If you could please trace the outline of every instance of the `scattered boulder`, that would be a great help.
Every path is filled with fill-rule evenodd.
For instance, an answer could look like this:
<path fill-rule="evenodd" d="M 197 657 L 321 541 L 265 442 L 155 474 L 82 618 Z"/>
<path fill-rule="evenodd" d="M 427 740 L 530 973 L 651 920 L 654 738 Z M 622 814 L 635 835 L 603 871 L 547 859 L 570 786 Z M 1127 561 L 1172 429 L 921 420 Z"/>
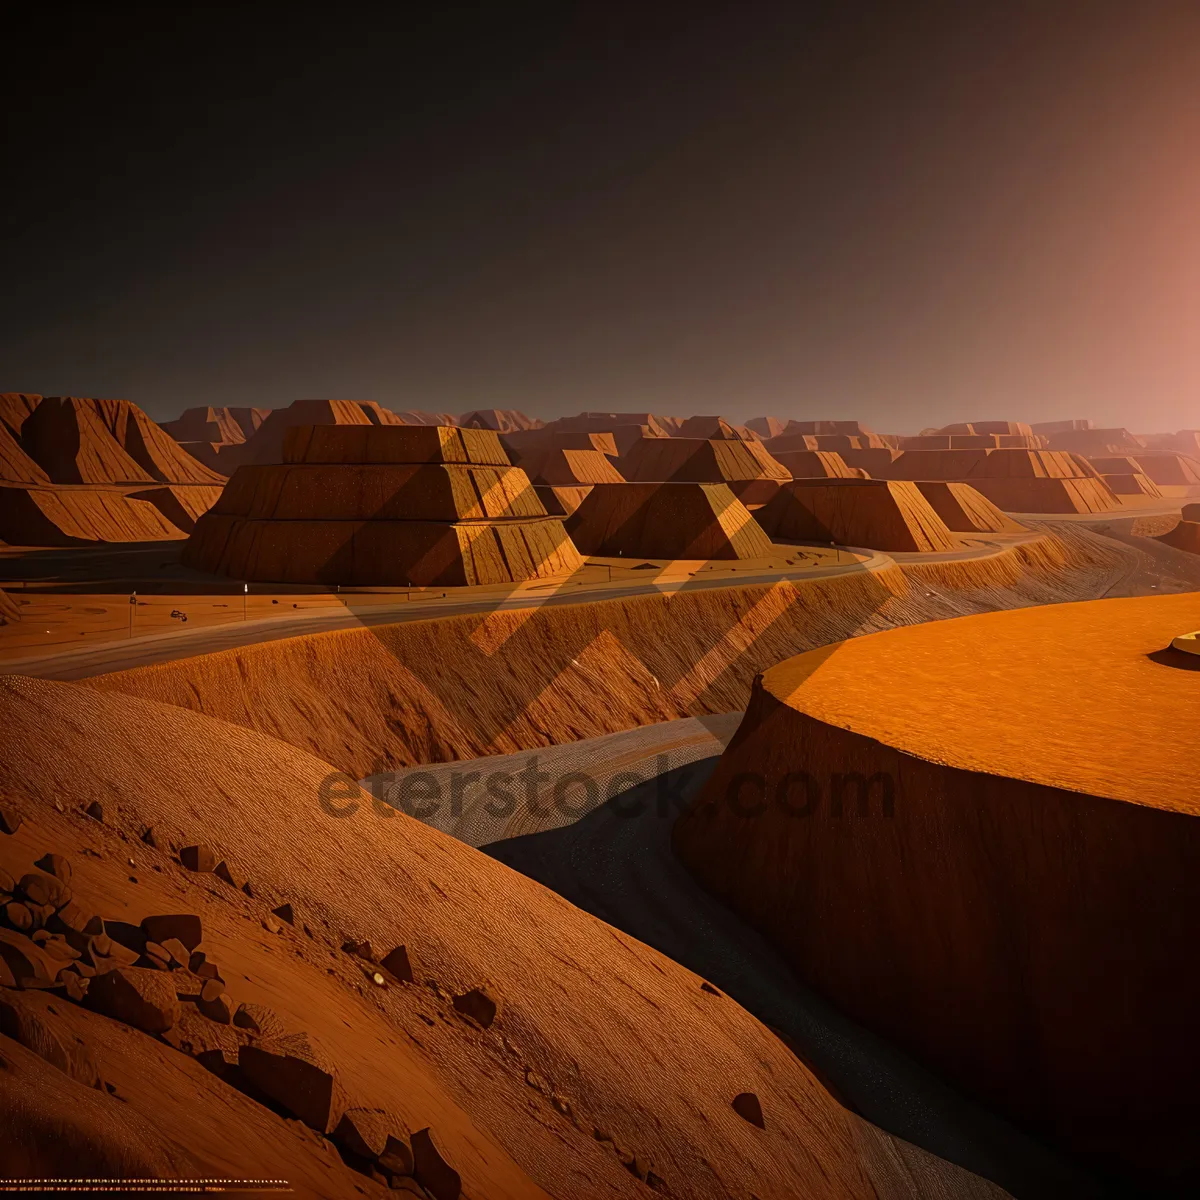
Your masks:
<path fill-rule="evenodd" d="M 180 860 L 184 867 L 190 871 L 198 873 L 210 873 L 214 871 L 218 861 L 213 851 L 206 844 L 198 844 L 185 847 L 180 851 Z"/>
<path fill-rule="evenodd" d="M 188 959 L 187 966 L 189 972 L 202 980 L 221 979 L 219 969 L 215 963 L 208 959 L 205 953 L 201 951 L 193 951 Z"/>
<path fill-rule="evenodd" d="M 169 970 L 171 958 L 169 952 L 158 943 L 147 940 L 141 965 L 161 970 Z"/>
<path fill-rule="evenodd" d="M 459 1175 L 448 1163 L 435 1143 L 431 1129 L 427 1128 L 413 1133 L 411 1141 L 414 1164 L 414 1175 L 418 1183 L 436 1200 L 458 1200 L 461 1194 L 461 1180 Z"/>
<path fill-rule="evenodd" d="M 178 938 L 170 937 L 160 944 L 169 956 L 169 964 L 173 969 L 186 968 L 190 961 L 190 952 Z"/>
<path fill-rule="evenodd" d="M 9 835 L 15 834 L 23 821 L 23 817 L 13 807 L 6 805 L 0 805 L 0 831 Z"/>
<path fill-rule="evenodd" d="M 218 877 L 231 886 L 239 889 L 243 887 L 246 881 L 240 874 L 235 872 L 229 865 L 226 860 L 221 860 L 215 868 L 214 872 Z"/>
<path fill-rule="evenodd" d="M 295 916 L 293 908 L 290 902 L 286 902 L 271 910 L 273 914 L 290 925 L 294 925 L 295 921 Z"/>
<path fill-rule="evenodd" d="M 148 938 L 141 926 L 118 920 L 104 920 L 103 925 L 103 932 L 115 943 L 138 956 L 143 953 L 148 940 L 157 940 Z"/>
<path fill-rule="evenodd" d="M 28 907 L 23 902 L 13 901 L 5 906 L 4 913 L 7 923 L 17 930 L 23 932 L 30 932 L 33 927 L 33 916 Z"/>
<path fill-rule="evenodd" d="M 474 988 L 462 994 L 454 996 L 452 1000 L 453 1007 L 458 1012 L 486 1029 L 490 1027 L 496 1017 L 497 1005 L 482 988 Z"/>
<path fill-rule="evenodd" d="M 29 938 L 20 933 L 0 929 L 0 957 L 6 965 L 5 981 L 6 986 L 22 988 L 45 988 L 55 986 L 58 974 L 65 964 L 48 956 Z M 13 982 L 7 982 L 10 975 Z"/>
<path fill-rule="evenodd" d="M 18 890 L 30 905 L 41 907 L 49 906 L 56 910 L 66 905 L 73 898 L 70 889 L 59 879 L 52 875 L 30 872 L 21 877 L 17 885 Z"/>
<path fill-rule="evenodd" d="M 756 1094 L 749 1092 L 737 1094 L 731 1103 L 735 1112 L 745 1120 L 761 1129 L 765 1129 L 765 1121 L 760 1102 Z"/>
<path fill-rule="evenodd" d="M 103 806 L 99 801 L 93 801 L 87 807 L 85 811 L 88 816 L 99 822 L 103 823 L 105 819 L 105 814 Z"/>
<path fill-rule="evenodd" d="M 39 869 L 57 878 L 64 884 L 70 885 L 72 870 L 70 863 L 64 856 L 53 853 L 47 853 L 34 864 Z"/>
<path fill-rule="evenodd" d="M 261 920 L 262 927 L 268 932 L 272 934 L 278 934 L 282 932 L 282 925 L 273 915 L 269 914 Z"/>
<path fill-rule="evenodd" d="M 89 979 L 82 976 L 74 970 L 68 970 L 61 973 L 59 979 L 64 988 L 69 999 L 77 1003 L 84 1003 L 89 983 Z"/>
<path fill-rule="evenodd" d="M 311 1128 L 322 1134 L 329 1134 L 336 1128 L 348 1105 L 334 1064 L 301 1033 L 257 1041 L 243 1046 L 239 1053 L 239 1064 L 246 1077 L 264 1093 Z"/>
<path fill-rule="evenodd" d="M 413 982 L 414 976 L 410 959 L 405 946 L 401 945 L 393 949 L 379 964 L 398 981 L 406 983 Z"/>
<path fill-rule="evenodd" d="M 397 1118 L 381 1109 L 350 1108 L 346 1111 L 331 1137 L 337 1145 L 355 1155 L 374 1163 L 388 1176 L 411 1176 L 414 1169 L 414 1161 L 409 1142 L 410 1132 Z"/>
<path fill-rule="evenodd" d="M 193 1057 L 215 1074 L 223 1076 L 237 1067 L 240 1050 L 245 1041 L 245 1036 L 226 1025 L 217 1024 L 206 1018 L 192 1004 L 183 1004 L 179 1019 L 173 1027 L 162 1035 L 162 1039 L 176 1049 Z"/>
<path fill-rule="evenodd" d="M 146 828 L 141 835 L 141 840 L 146 844 L 155 849 L 160 848 L 159 840 L 153 826 Z"/>
<path fill-rule="evenodd" d="M 173 982 L 168 976 L 153 970 L 123 966 L 96 976 L 88 986 L 87 1007 L 149 1033 L 162 1033 L 171 1028 L 179 1017 L 180 1005 Z"/>
<path fill-rule="evenodd" d="M 215 979 L 204 982 L 195 1006 L 205 1017 L 219 1024 L 227 1025 L 231 1023 L 235 1005 L 224 991 L 224 986 L 221 981 Z"/>
<path fill-rule="evenodd" d="M 357 941 L 352 939 L 347 941 L 342 945 L 343 952 L 363 959 L 372 963 L 377 963 L 378 961 L 373 945 L 369 940 Z M 403 946 L 398 949 L 403 950 Z"/>
<path fill-rule="evenodd" d="M 174 939 L 179 941 L 187 951 L 194 951 L 202 940 L 202 925 L 199 917 L 192 914 L 149 915 L 141 922 L 141 929 L 147 939 L 163 945 Z"/>
<path fill-rule="evenodd" d="M 76 900 L 71 900 L 59 909 L 48 923 L 48 927 L 54 932 L 64 934 L 76 949 L 83 950 L 86 939 L 103 932 L 103 924 L 98 916 L 88 913 Z"/>

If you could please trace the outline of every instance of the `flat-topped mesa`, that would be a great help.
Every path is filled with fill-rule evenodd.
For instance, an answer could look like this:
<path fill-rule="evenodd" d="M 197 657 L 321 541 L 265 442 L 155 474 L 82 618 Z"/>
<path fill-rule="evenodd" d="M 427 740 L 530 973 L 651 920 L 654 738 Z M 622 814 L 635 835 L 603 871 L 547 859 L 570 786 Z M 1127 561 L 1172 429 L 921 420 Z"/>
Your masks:
<path fill-rule="evenodd" d="M 239 467 L 213 510 L 199 520 L 183 553 L 183 561 L 196 568 L 248 580 L 364 586 L 455 586 L 510 583 L 577 571 L 583 562 L 558 518 L 550 517 L 523 469 L 512 466 L 495 431 L 457 427 L 347 424 L 291 428 L 282 442 L 283 463 Z"/>
<path fill-rule="evenodd" d="M 782 485 L 775 497 L 755 514 L 758 522 L 772 539 L 840 545 L 889 551 L 931 553 L 950 552 L 960 548 L 960 540 L 948 528 L 914 483 L 838 478 L 832 479 L 801 479 Z"/>
<path fill-rule="evenodd" d="M 786 660 L 758 678 L 743 722 L 704 789 L 673 829 L 674 853 L 705 886 L 773 942 L 800 977 L 836 1007 L 1036 1137 L 1093 1167 L 1136 1182 L 1130 1194 L 1194 1195 L 1199 1063 L 1200 957 L 1200 774 L 1195 769 L 1195 713 L 1200 710 L 1200 675 L 1163 656 L 1175 637 L 1200 627 L 1200 596 L 1186 594 L 1042 606 L 927 623 L 851 639 Z"/>
<path fill-rule="evenodd" d="M 617 462 L 626 479 L 637 482 L 698 482 L 726 484 L 744 505 L 755 506 L 767 502 L 791 475 L 767 450 L 761 442 L 732 439 L 699 439 L 672 437 L 668 439 L 643 438 L 634 443 Z"/>
<path fill-rule="evenodd" d="M 1157 540 L 1167 545 L 1189 553 L 1200 554 L 1200 504 L 1185 505 L 1182 511 L 1182 518 L 1178 524 L 1163 534 L 1158 536 Z"/>
<path fill-rule="evenodd" d="M 1124 428 L 1090 428 L 1084 429 L 1063 430 L 1049 435 L 1049 448 L 1087 455 L 1098 455 L 1131 453 L 1145 448 L 1144 441 Z"/>
<path fill-rule="evenodd" d="M 683 438 L 695 438 L 752 441 L 762 441 L 759 435 L 747 426 L 731 422 L 720 416 L 693 416 L 682 422 L 678 429 L 671 434 Z"/>
<path fill-rule="evenodd" d="M 596 484 L 626 482 L 610 458 L 596 449 L 544 449 L 530 451 L 521 458 L 519 464 L 533 482 L 536 492 L 549 513 L 553 515 L 568 515 L 576 510 Z"/>
<path fill-rule="evenodd" d="M 812 478 L 868 478 L 868 473 L 860 468 L 850 467 L 839 453 L 830 451 L 797 450 L 783 452 L 771 456 L 795 479 Z"/>
<path fill-rule="evenodd" d="M 482 429 L 502 433 L 537 429 L 543 426 L 543 422 L 539 419 L 529 417 L 520 410 L 491 409 L 474 410 L 464 413 L 458 418 L 457 424 L 463 428 Z"/>
<path fill-rule="evenodd" d="M 774 552 L 769 537 L 726 484 L 678 482 L 670 483 L 597 483 L 565 524 L 582 553 L 595 556 L 679 560 L 746 559 L 768 558 Z"/>
<path fill-rule="evenodd" d="M 1092 466 L 1083 456 L 1063 451 L 996 448 L 992 449 L 940 449 L 900 451 L 891 463 L 880 462 L 871 475 L 894 480 L 922 481 L 935 480 L 962 482 L 970 485 L 1006 512 L 1048 513 L 1067 512 L 1107 512 L 1120 510 L 1121 502 Z"/>

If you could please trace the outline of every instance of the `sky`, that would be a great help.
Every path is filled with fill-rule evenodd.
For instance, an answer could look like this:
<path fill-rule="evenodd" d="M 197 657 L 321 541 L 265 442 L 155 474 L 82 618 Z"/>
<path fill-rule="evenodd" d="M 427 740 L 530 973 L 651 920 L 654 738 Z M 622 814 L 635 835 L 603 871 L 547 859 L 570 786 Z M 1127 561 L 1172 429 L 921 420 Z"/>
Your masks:
<path fill-rule="evenodd" d="M 515 408 L 546 419 L 587 409 L 860 420 L 883 432 L 914 432 L 954 420 L 1083 418 L 1144 432 L 1200 426 L 1200 4 L 1077 0 L 873 3 L 549 5 L 325 6 L 42 7 L 13 20 L 1 86 L 7 172 L 0 202 L 0 390 L 132 398 L 161 420 L 197 404 L 283 405 L 303 396 L 372 399 L 398 409 Z"/>

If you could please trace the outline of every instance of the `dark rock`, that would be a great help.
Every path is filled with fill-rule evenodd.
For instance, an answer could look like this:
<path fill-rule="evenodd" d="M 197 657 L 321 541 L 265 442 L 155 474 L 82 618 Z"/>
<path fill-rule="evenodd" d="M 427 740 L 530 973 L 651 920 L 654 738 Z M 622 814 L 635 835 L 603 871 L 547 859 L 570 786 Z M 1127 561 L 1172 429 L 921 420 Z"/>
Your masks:
<path fill-rule="evenodd" d="M 347 953 L 373 963 L 377 963 L 376 953 L 372 944 L 369 940 L 360 941 L 348 940 L 342 946 L 343 952 Z"/>
<path fill-rule="evenodd" d="M 716 988 L 707 982 L 702 982 L 701 986 L 701 990 L 709 994 L 716 996 L 721 996 L 722 993 Z"/>
<path fill-rule="evenodd" d="M 36 904 L 28 903 L 27 906 L 32 914 L 35 928 L 41 929 L 56 916 L 56 910 L 54 904 Z"/>
<path fill-rule="evenodd" d="M 163 1040 L 182 1052 L 194 1057 L 213 1073 L 224 1076 L 237 1069 L 239 1051 L 245 1040 L 245 1035 L 227 1026 L 215 1024 L 200 1013 L 193 1004 L 183 1004 L 179 1019 L 171 1029 L 162 1035 Z"/>
<path fill-rule="evenodd" d="M 51 935 L 42 946 L 45 952 L 65 962 L 70 962 L 80 958 L 80 953 L 76 950 L 60 935 Z"/>
<path fill-rule="evenodd" d="M 273 915 L 269 914 L 263 918 L 261 923 L 263 928 L 268 932 L 274 934 L 278 934 L 282 932 L 282 925 Z"/>
<path fill-rule="evenodd" d="M 436 1200 L 457 1200 L 461 1194 L 461 1180 L 459 1175 L 448 1163 L 434 1140 L 431 1129 L 427 1128 L 413 1133 L 411 1142 L 414 1164 L 414 1175 L 418 1183 Z"/>
<path fill-rule="evenodd" d="M 53 853 L 47 853 L 34 864 L 39 869 L 57 878 L 64 884 L 69 885 L 71 881 L 72 869 L 68 860 L 63 856 Z"/>
<path fill-rule="evenodd" d="M 100 822 L 104 822 L 105 816 L 103 805 L 98 801 L 93 801 L 87 807 L 85 811 L 87 815 Z"/>
<path fill-rule="evenodd" d="M 168 954 L 172 968 L 186 968 L 190 960 L 190 952 L 178 938 L 172 937 L 161 943 L 163 948 Z"/>
<path fill-rule="evenodd" d="M 0 831 L 9 835 L 15 834 L 23 821 L 23 817 L 13 807 L 6 805 L 0 805 Z"/>
<path fill-rule="evenodd" d="M 219 981 L 212 980 L 206 982 L 195 1004 L 198 1011 L 211 1021 L 224 1025 L 231 1024 L 234 1008 L 234 1004 L 228 995 L 224 993 L 223 987 Z"/>
<path fill-rule="evenodd" d="M 395 947 L 379 964 L 399 982 L 408 983 L 413 982 L 414 976 L 410 960 L 405 945 Z"/>
<path fill-rule="evenodd" d="M 22 902 L 13 901 L 6 905 L 4 911 L 5 920 L 16 930 L 29 933 L 33 928 L 33 917 L 29 908 Z"/>
<path fill-rule="evenodd" d="M 48 956 L 29 938 L 20 933 L 0 928 L 0 957 L 6 964 L 6 980 L 10 975 L 13 982 L 6 985 L 22 988 L 45 988 L 55 986 L 58 974 L 66 963 Z"/>
<path fill-rule="evenodd" d="M 335 1129 L 347 1107 L 346 1098 L 333 1063 L 303 1034 L 295 1034 L 273 1039 L 263 1039 L 242 1047 L 238 1056 L 241 1070 L 253 1084 L 286 1110 L 317 1132 L 327 1135 Z"/>
<path fill-rule="evenodd" d="M 142 921 L 141 928 L 146 938 L 164 945 L 172 939 L 177 939 L 187 951 L 194 951 L 202 940 L 202 923 L 198 916 L 191 914 L 150 915 Z"/>
<path fill-rule="evenodd" d="M 140 839 L 146 844 L 156 849 L 160 848 L 160 844 L 153 827 L 148 827 L 143 832 Z"/>
<path fill-rule="evenodd" d="M 242 890 L 245 895 L 251 898 L 255 898 L 255 893 L 249 880 L 242 884 Z"/>
<path fill-rule="evenodd" d="M 73 970 L 60 973 L 60 982 L 64 987 L 68 998 L 77 1003 L 84 1003 L 90 980 L 81 976 Z"/>
<path fill-rule="evenodd" d="M 227 861 L 223 860 L 217 864 L 214 872 L 217 876 L 232 887 L 240 889 L 246 881 L 230 867 Z"/>
<path fill-rule="evenodd" d="M 388 1176 L 409 1176 L 413 1173 L 414 1163 L 409 1141 L 410 1133 L 399 1119 L 381 1109 L 350 1108 L 345 1112 L 331 1138 L 339 1147 L 374 1163 Z"/>
<path fill-rule="evenodd" d="M 215 868 L 218 861 L 213 851 L 204 843 L 185 847 L 180 852 L 180 861 L 190 871 L 201 873 L 211 873 Z"/>
<path fill-rule="evenodd" d="M 169 952 L 161 945 L 153 941 L 148 940 L 141 960 L 139 960 L 139 965 L 162 970 L 169 969 L 171 960 Z"/>
<path fill-rule="evenodd" d="M 50 906 L 56 910 L 66 905 L 73 898 L 70 889 L 59 879 L 51 875 L 31 872 L 21 877 L 17 885 L 18 891 L 23 894 L 29 904 L 41 907 Z"/>
<path fill-rule="evenodd" d="M 732 1106 L 735 1112 L 745 1120 L 761 1129 L 765 1129 L 765 1121 L 760 1102 L 756 1094 L 748 1091 L 737 1095 L 732 1102 Z"/>
<path fill-rule="evenodd" d="M 294 925 L 295 916 L 293 908 L 290 902 L 285 902 L 272 910 L 273 914 L 290 925 Z"/>
<path fill-rule="evenodd" d="M 161 1033 L 171 1028 L 179 1016 L 180 1006 L 172 980 L 164 973 L 132 967 L 120 967 L 96 976 L 89 985 L 87 1003 L 89 1008 L 149 1033 Z"/>
<path fill-rule="evenodd" d="M 490 1027 L 496 1016 L 497 1006 L 482 988 L 473 988 L 467 992 L 453 997 L 452 1004 L 456 1011 L 472 1020 L 485 1029 Z"/>
<path fill-rule="evenodd" d="M 87 938 L 103 932 L 103 924 L 99 917 L 89 913 L 74 899 L 59 909 L 47 925 L 52 931 L 66 935 L 76 949 L 82 950 Z"/>
<path fill-rule="evenodd" d="M 127 950 L 139 955 L 144 951 L 147 940 L 158 940 L 149 939 L 141 927 L 127 922 L 115 920 L 104 920 L 103 925 L 103 931 L 111 940 Z"/>

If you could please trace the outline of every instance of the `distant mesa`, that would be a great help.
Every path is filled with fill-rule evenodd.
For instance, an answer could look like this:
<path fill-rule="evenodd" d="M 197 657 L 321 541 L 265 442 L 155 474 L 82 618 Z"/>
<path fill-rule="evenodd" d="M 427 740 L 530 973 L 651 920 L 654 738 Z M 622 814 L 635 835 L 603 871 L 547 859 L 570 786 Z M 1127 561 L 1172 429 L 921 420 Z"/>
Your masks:
<path fill-rule="evenodd" d="M 560 519 L 550 517 L 523 470 L 511 465 L 495 431 L 438 426 L 351 424 L 292 427 L 283 442 L 284 463 L 243 466 L 233 475 L 215 508 L 199 520 L 183 552 L 183 562 L 198 569 L 247 580 L 363 586 L 454 586 L 508 583 L 567 574 L 583 564 Z"/>
<path fill-rule="evenodd" d="M 951 532 L 970 534 L 1018 534 L 1027 531 L 1026 527 L 1015 521 L 968 483 L 940 481 L 916 481 L 917 488 Z"/>
<path fill-rule="evenodd" d="M 543 429 L 519 431 L 501 436 L 501 443 L 518 466 L 524 456 L 552 450 L 594 450 L 612 458 L 618 457 L 619 452 L 613 434 L 573 429 Z"/>
<path fill-rule="evenodd" d="M 868 432 L 809 432 L 813 426 L 844 425 L 858 426 L 856 422 L 790 422 L 784 432 L 764 443 L 771 454 L 797 450 L 815 450 L 842 453 L 873 448 L 883 448 L 884 443 L 878 435 Z"/>
<path fill-rule="evenodd" d="M 1200 461 L 1200 430 L 1182 430 L 1174 433 L 1144 435 L 1141 439 L 1149 451 L 1171 451 Z"/>
<path fill-rule="evenodd" d="M 536 493 L 550 514 L 565 516 L 575 511 L 595 485 L 601 483 L 624 483 L 624 478 L 608 456 L 595 449 L 547 449 L 531 451 L 519 460 L 519 464 L 525 471 L 534 485 Z"/>
<path fill-rule="evenodd" d="M 582 554 L 600 557 L 639 557 L 670 560 L 755 559 L 770 557 L 774 551 L 768 536 L 726 484 L 694 482 L 597 483 L 574 513 L 567 519 L 566 527 Z"/>
<path fill-rule="evenodd" d="M 54 546 L 183 538 L 195 517 L 214 503 L 224 480 L 186 452 L 136 405 L 129 401 L 9 393 L 0 398 L 0 540 L 13 545 Z"/>
<path fill-rule="evenodd" d="M 679 422 L 647 412 L 635 413 L 602 413 L 588 411 L 574 416 L 560 418 L 545 425 L 546 430 L 571 429 L 589 432 L 614 433 L 619 429 L 644 428 L 645 432 L 639 436 L 666 437 L 678 429 Z"/>
<path fill-rule="evenodd" d="M 1129 456 L 1093 456 L 1088 460 L 1111 490 L 1118 495 L 1143 495 L 1158 497 L 1163 495 L 1158 485 L 1143 472 L 1137 460 Z"/>
<path fill-rule="evenodd" d="M 954 423 L 941 427 L 937 432 L 948 435 L 997 435 L 1027 437 L 1032 436 L 1033 432 L 1031 426 L 1022 422 L 1000 421 L 978 421 L 965 423 Z"/>
<path fill-rule="evenodd" d="M 161 423 L 161 428 L 179 443 L 181 447 L 212 471 L 225 475 L 233 469 L 221 456 L 229 447 L 243 445 L 256 431 L 272 410 L 262 407 L 207 407 L 191 407 L 173 421 Z"/>
<path fill-rule="evenodd" d="M 787 419 L 773 416 L 762 416 L 749 419 L 746 423 L 746 427 L 759 435 L 761 439 L 765 441 L 781 435 L 787 426 Z"/>
<path fill-rule="evenodd" d="M 1049 435 L 1049 449 L 1067 451 L 1084 455 L 1123 455 L 1146 449 L 1144 442 L 1125 428 L 1090 428 L 1062 431 Z"/>
<path fill-rule="evenodd" d="M 787 470 L 757 441 L 673 437 L 668 439 L 640 438 L 618 459 L 618 466 L 627 480 L 639 482 L 698 482 L 727 484 L 742 503 L 752 507 L 765 503 L 775 494 L 780 484 L 792 478 Z"/>
<path fill-rule="evenodd" d="M 1053 434 L 1083 431 L 1092 429 L 1092 421 L 1085 419 L 1065 419 L 1031 424 L 1030 428 L 1035 434 L 1048 437 Z"/>
<path fill-rule="evenodd" d="M 733 423 L 720 416 L 693 416 L 683 421 L 673 436 L 684 438 L 694 438 L 727 440 L 762 441 L 759 435 L 747 426 Z"/>
<path fill-rule="evenodd" d="M 829 451 L 807 450 L 785 450 L 772 455 L 793 478 L 868 478 L 868 473 L 861 468 L 850 467 L 840 453 Z"/>
<path fill-rule="evenodd" d="M 464 428 L 489 430 L 500 433 L 508 433 L 539 428 L 544 424 L 539 419 L 530 418 L 518 410 L 493 409 L 473 410 L 463 414 L 459 418 L 457 424 Z"/>
<path fill-rule="evenodd" d="M 1105 512 L 1121 510 L 1121 502 L 1085 458 L 1064 452 L 1015 449 L 970 449 L 962 450 L 902 450 L 889 465 L 882 464 L 871 474 L 895 480 L 944 480 L 968 483 L 1004 511 L 1036 513 Z"/>
<path fill-rule="evenodd" d="M 1190 489 L 1200 486 L 1200 460 L 1180 453 L 1167 451 L 1139 451 L 1128 456 L 1146 476 L 1161 488 L 1181 488 Z"/>
<path fill-rule="evenodd" d="M 957 550 L 961 545 L 914 483 L 855 479 L 803 479 L 784 484 L 773 499 L 755 514 L 757 521 L 773 540 L 816 542 L 899 552 L 939 553 Z"/>
<path fill-rule="evenodd" d="M 1154 656 L 1182 632 L 1200 628 L 1200 596 L 1185 594 L 1032 607 L 927 623 L 861 636 L 789 659 L 758 677 L 745 717 L 706 787 L 674 826 L 673 850 L 700 882 L 774 943 L 802 979 L 846 1015 L 915 1057 L 956 1087 L 1084 1165 L 1134 1182 L 1131 1194 L 1193 1194 L 1200 1043 L 1195 1026 L 1200 996 L 1200 774 L 1194 768 L 1200 673 L 1166 669 Z"/>

